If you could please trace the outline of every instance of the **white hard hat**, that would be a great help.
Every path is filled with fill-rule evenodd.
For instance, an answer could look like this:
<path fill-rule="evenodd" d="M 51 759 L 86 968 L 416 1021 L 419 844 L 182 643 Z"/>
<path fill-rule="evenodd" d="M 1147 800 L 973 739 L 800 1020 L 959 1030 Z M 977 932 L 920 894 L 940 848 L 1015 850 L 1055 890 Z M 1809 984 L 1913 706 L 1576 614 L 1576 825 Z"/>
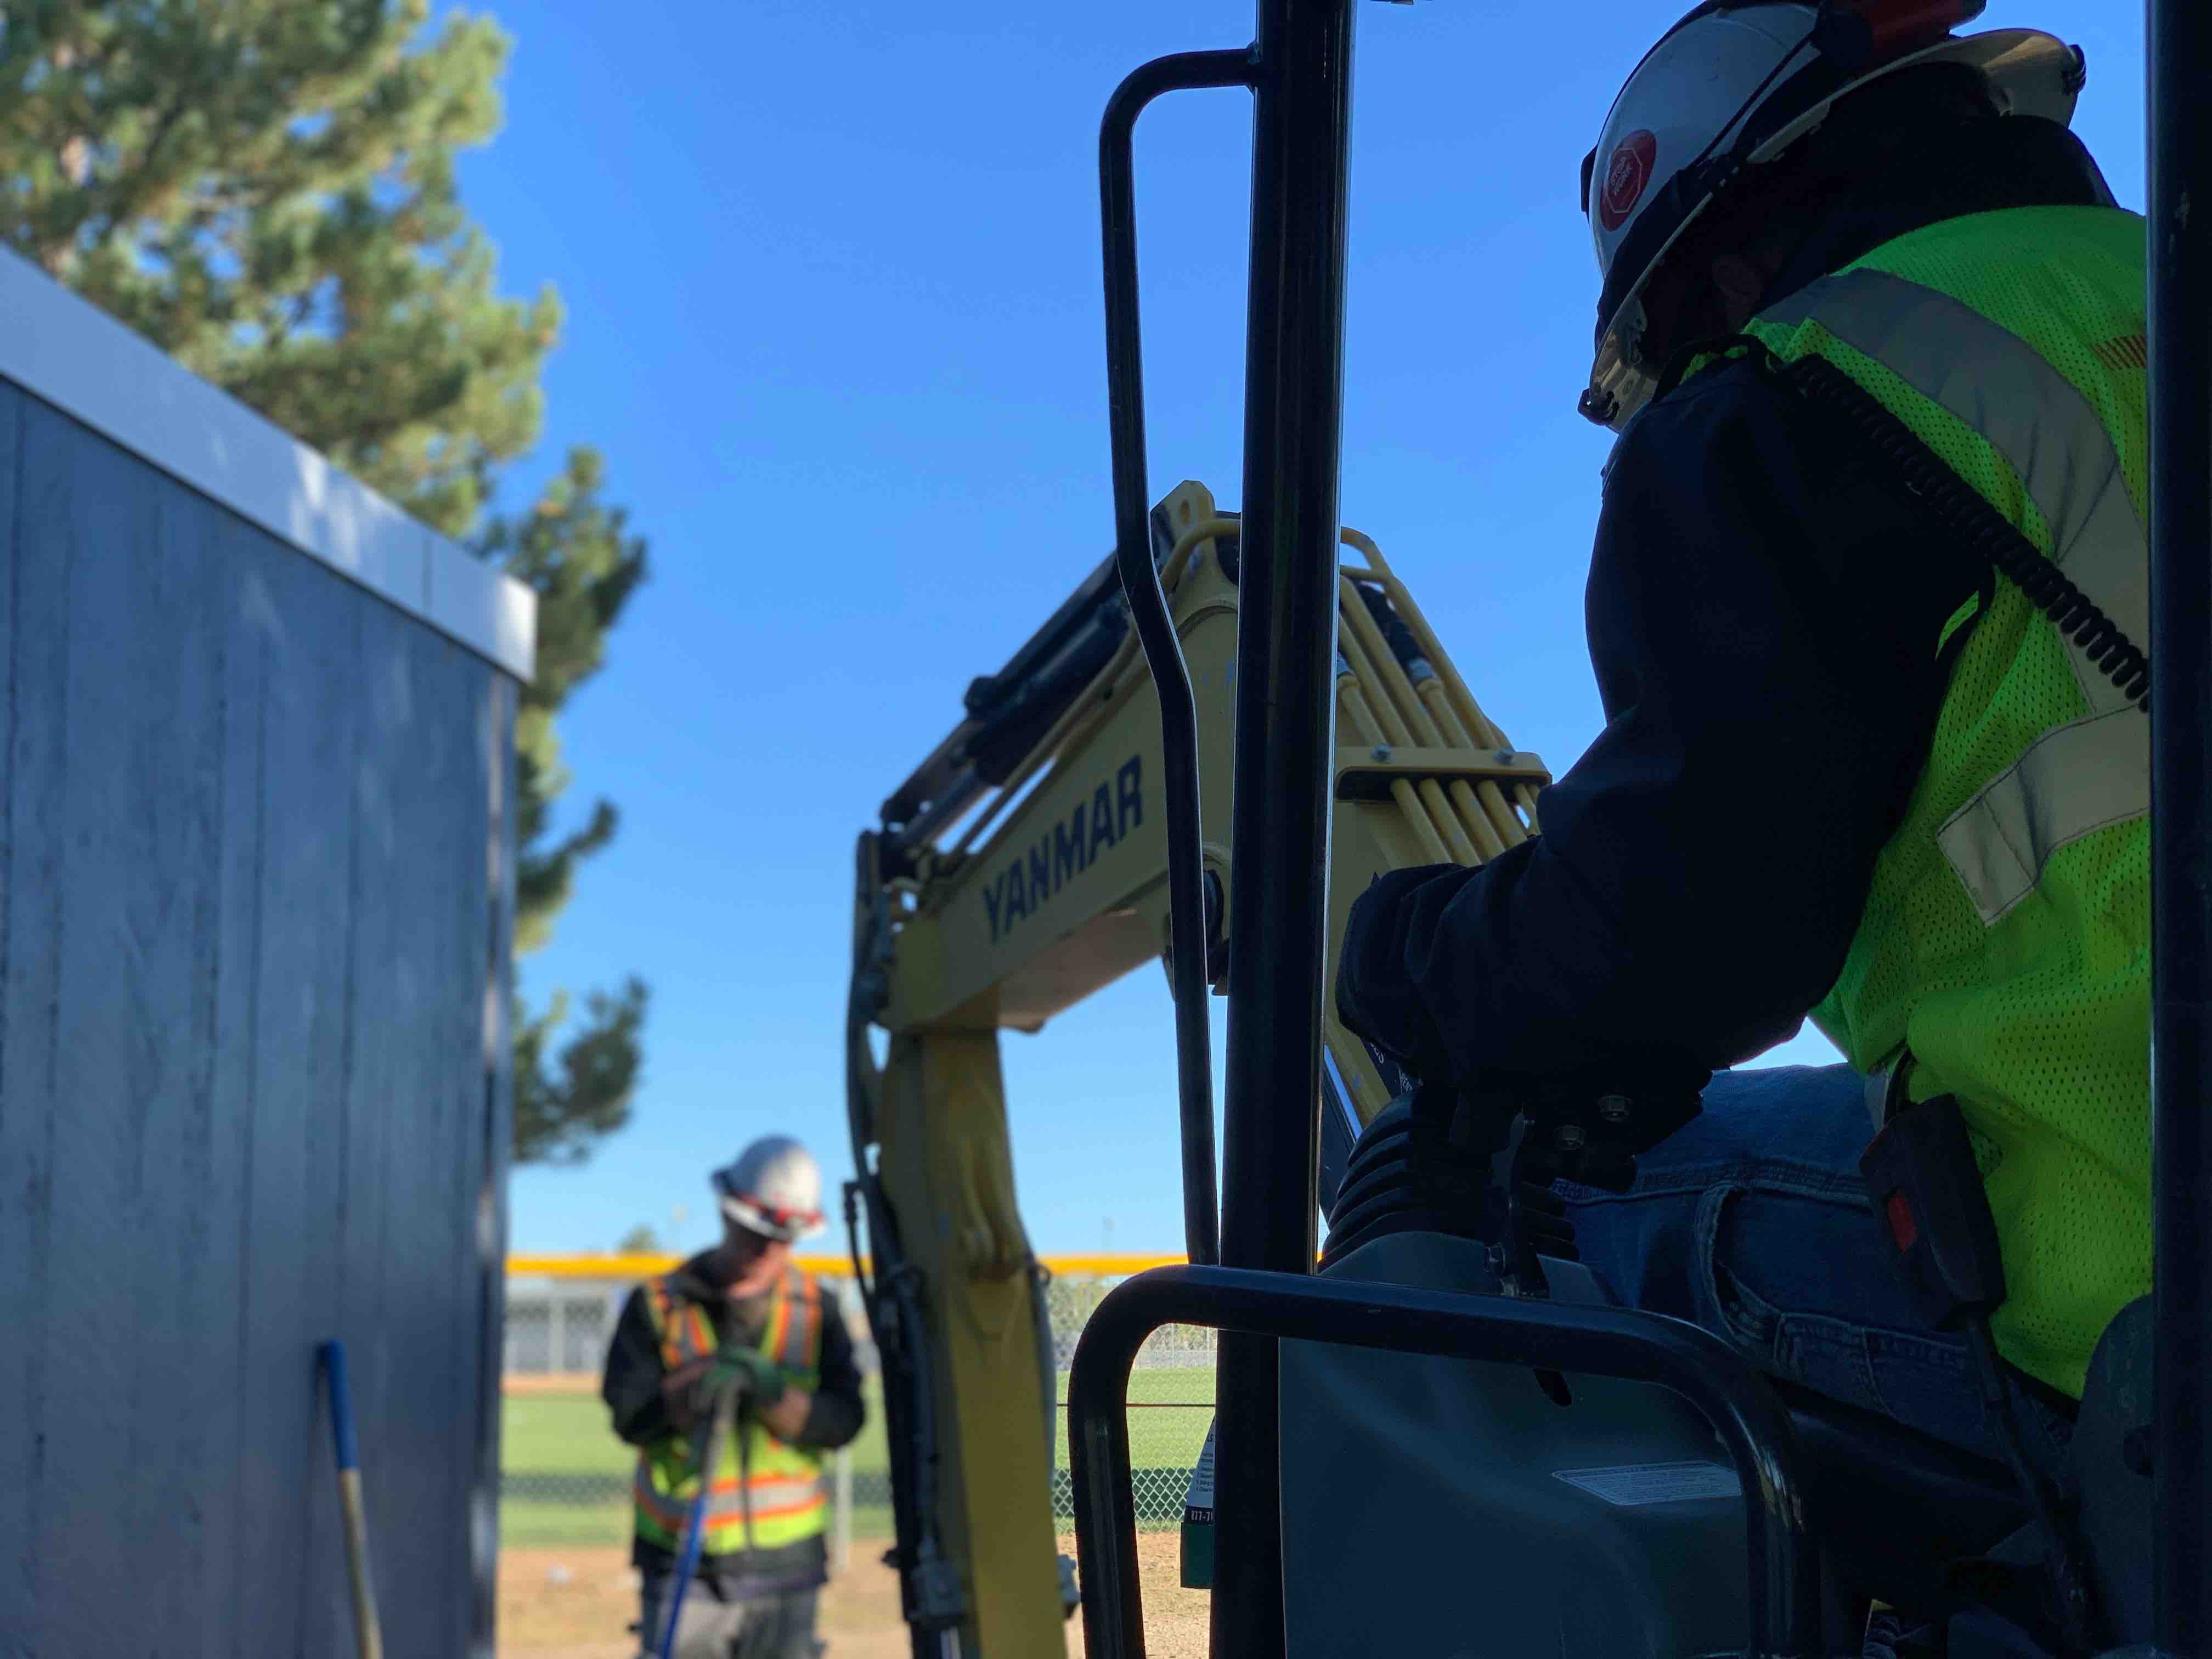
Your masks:
<path fill-rule="evenodd" d="M 1664 366 L 1645 356 L 1644 292 L 1650 276 L 1691 223 L 1746 167 L 1768 163 L 1820 125 L 1837 100 L 1905 67 L 1948 61 L 1978 70 L 1997 110 L 2069 123 L 2084 74 L 2080 52 L 2043 33 L 2016 28 L 1955 38 L 1946 32 L 1983 11 L 1984 0 L 1706 0 L 1678 21 L 1644 57 L 1615 99 L 1595 148 L 1583 161 L 1582 191 L 1602 279 L 1595 356 L 1583 411 L 1616 429 L 1649 398 Z"/>
<path fill-rule="evenodd" d="M 712 1178 L 722 1213 L 735 1224 L 770 1238 L 793 1243 L 818 1230 L 823 1221 L 821 1172 L 813 1158 L 799 1142 L 789 1136 L 766 1136 L 749 1145 L 731 1164 L 715 1171 Z"/>

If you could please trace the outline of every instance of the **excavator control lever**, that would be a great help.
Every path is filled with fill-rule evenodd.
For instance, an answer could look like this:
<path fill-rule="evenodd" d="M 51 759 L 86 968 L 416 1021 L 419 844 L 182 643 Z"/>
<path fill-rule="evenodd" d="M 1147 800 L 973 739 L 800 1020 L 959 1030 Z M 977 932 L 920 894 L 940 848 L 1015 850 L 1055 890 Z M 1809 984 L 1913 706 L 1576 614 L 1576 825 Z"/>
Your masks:
<path fill-rule="evenodd" d="M 1686 1124 L 1698 1110 L 1697 1097 L 1462 1090 L 1419 1083 L 1392 1103 L 1358 1137 L 1331 1214 L 1324 1269 L 1370 1239 L 1410 1228 L 1479 1240 L 1491 1248 L 1500 1278 L 1527 1295 L 1546 1294 L 1540 1259 L 1578 1260 L 1565 1206 L 1552 1189 L 1561 1180 L 1615 1193 L 1626 1192 L 1635 1177 L 1637 1155 Z"/>

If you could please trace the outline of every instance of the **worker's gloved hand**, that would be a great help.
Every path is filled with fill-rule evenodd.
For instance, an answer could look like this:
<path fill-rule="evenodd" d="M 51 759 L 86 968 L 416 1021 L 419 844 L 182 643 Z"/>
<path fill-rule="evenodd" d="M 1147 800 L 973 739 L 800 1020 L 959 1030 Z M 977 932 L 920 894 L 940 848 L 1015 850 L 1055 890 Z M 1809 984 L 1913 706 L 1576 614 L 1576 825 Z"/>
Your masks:
<path fill-rule="evenodd" d="M 720 1351 L 702 1384 L 703 1393 L 710 1400 L 732 1389 L 757 1405 L 772 1405 L 781 1399 L 791 1384 L 783 1369 L 753 1348 L 732 1346 Z"/>
<path fill-rule="evenodd" d="M 661 1383 L 661 1395 L 665 1414 L 672 1427 L 678 1432 L 688 1432 L 699 1419 L 705 1398 L 701 1387 L 715 1363 L 711 1356 L 691 1360 L 665 1373 Z"/>
<path fill-rule="evenodd" d="M 1470 880 L 1480 878 L 1480 869 L 1443 865 L 1406 868 L 1376 878 L 1353 903 L 1340 954 L 1336 993 L 1338 1013 L 1346 1027 L 1403 1063 L 1418 1079 L 1442 1083 L 1452 1080 L 1454 1070 L 1442 1031 L 1421 994 L 1420 976 L 1431 964 L 1413 959 L 1415 931 L 1427 942 L 1435 939 L 1434 913 Z M 1426 928 L 1415 929 L 1421 912 L 1431 917 Z"/>

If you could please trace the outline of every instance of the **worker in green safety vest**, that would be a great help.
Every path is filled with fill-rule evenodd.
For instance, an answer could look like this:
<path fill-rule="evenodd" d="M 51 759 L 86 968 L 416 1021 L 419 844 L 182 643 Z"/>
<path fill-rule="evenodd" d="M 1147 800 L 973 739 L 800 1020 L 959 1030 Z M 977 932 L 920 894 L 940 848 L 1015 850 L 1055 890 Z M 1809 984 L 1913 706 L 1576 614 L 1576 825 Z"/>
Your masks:
<path fill-rule="evenodd" d="M 1616 431 L 1586 599 L 1589 641 L 1607 723 L 1584 757 L 1540 799 L 1542 835 L 1481 867 L 1407 869 L 1381 878 L 1352 912 L 1336 988 L 1345 1021 L 1419 1077 L 1477 1090 L 1703 1101 L 1703 1113 L 1647 1152 L 1627 1193 L 1563 1187 L 1582 1256 L 1620 1300 L 1704 1324 L 1771 1374 L 1995 1458 L 2000 1447 L 1964 1336 L 1922 1317 L 1888 1257 L 1916 1236 L 1911 1213 L 1871 1214 L 1859 1157 L 1882 1119 L 1945 1097 L 1955 1102 L 2001 1251 L 2005 1298 L 1990 1322 L 2027 1458 L 2056 1477 L 2098 1335 L 2150 1282 L 2145 222 L 2119 207 L 2069 125 L 2086 72 L 2080 52 L 2035 30 L 1955 34 L 1979 0 L 1701 4 L 1644 57 L 1613 106 L 1582 180 L 1604 284 L 1583 413 Z M 1812 1018 L 1850 1066 L 1736 1070 Z"/>
<path fill-rule="evenodd" d="M 641 1648 L 656 1656 L 678 1590 L 676 1577 L 698 1498 L 710 1417 L 724 1414 L 705 1504 L 700 1562 L 683 1595 L 673 1652 L 682 1659 L 814 1659 L 817 1595 L 827 1576 L 828 1501 L 822 1478 L 823 1454 L 852 1441 L 864 1422 L 860 1378 L 837 1301 L 789 1260 L 793 1244 L 821 1224 L 821 1176 L 814 1160 L 795 1139 L 776 1135 L 757 1140 L 712 1178 L 725 1229 L 722 1243 L 631 1293 L 611 1343 L 602 1389 L 617 1435 L 640 1449 L 633 1480 L 634 1559 L 641 1577 Z"/>

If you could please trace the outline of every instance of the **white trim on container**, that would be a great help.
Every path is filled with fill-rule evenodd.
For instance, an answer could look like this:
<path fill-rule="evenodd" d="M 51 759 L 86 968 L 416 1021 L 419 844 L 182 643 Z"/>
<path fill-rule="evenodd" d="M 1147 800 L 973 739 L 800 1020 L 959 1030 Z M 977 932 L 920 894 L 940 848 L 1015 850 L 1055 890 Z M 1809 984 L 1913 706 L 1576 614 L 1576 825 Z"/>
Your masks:
<path fill-rule="evenodd" d="M 323 457 L 18 257 L 0 251 L 0 376 L 460 643 L 512 675 L 527 681 L 534 669 L 535 596 L 526 586 L 495 570 L 344 473 Z"/>

